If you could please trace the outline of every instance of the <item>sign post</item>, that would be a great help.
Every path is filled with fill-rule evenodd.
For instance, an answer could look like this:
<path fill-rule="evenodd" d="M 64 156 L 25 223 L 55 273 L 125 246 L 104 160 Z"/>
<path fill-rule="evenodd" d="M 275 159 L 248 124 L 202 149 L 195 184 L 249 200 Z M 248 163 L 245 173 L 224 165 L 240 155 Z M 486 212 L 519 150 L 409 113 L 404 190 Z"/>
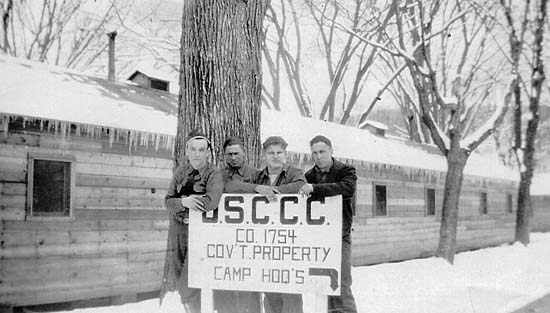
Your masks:
<path fill-rule="evenodd" d="M 313 312 L 326 311 L 328 295 L 340 295 L 341 234 L 342 220 L 341 196 L 332 197 L 316 200 L 295 195 L 280 195 L 276 202 L 269 203 L 265 197 L 257 194 L 224 194 L 216 211 L 205 213 L 191 212 L 189 227 L 189 287 L 204 289 L 203 294 L 212 300 L 211 290 L 209 295 L 204 293 L 207 289 L 217 289 L 268 292 L 297 293 L 305 294 L 304 303 L 314 303 L 315 311 L 311 311 L 309 307 L 304 310 Z M 203 303 L 203 313 L 207 309 Z M 212 304 L 207 311 L 212 312 Z"/>

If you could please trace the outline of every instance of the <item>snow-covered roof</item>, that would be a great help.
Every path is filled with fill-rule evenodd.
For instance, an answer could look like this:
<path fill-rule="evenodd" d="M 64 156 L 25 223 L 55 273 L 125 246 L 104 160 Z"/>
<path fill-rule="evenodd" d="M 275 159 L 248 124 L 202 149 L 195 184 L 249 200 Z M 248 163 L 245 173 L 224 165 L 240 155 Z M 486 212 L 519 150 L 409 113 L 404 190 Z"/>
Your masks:
<path fill-rule="evenodd" d="M 532 181 L 531 189 L 530 191 L 531 195 L 550 195 L 550 172 L 546 173 L 535 173 L 535 174 Z"/>
<path fill-rule="evenodd" d="M 175 137 L 177 128 L 177 100 L 175 95 L 143 89 L 128 83 L 116 83 L 99 78 L 85 75 L 61 68 L 0 55 L 0 72 L 7 74 L 0 75 L 0 115 L 19 116 L 119 129 L 148 134 Z M 440 171 L 446 171 L 446 160 L 434 146 L 413 143 L 405 140 L 376 136 L 365 130 L 286 113 L 263 109 L 262 113 L 261 132 L 262 139 L 273 135 L 281 135 L 289 142 L 288 151 L 309 154 L 309 139 L 318 134 L 324 134 L 332 140 L 336 157 L 369 162 Z M 465 170 L 465 174 L 486 177 L 518 180 L 516 172 L 498 164 L 497 160 L 489 160 L 473 153 Z"/>
<path fill-rule="evenodd" d="M 119 83 L 75 72 L 62 68 L 15 58 L 0 56 L 0 111 L 3 114 L 72 122 L 141 132 L 175 136 L 177 99 L 176 95 L 147 90 L 128 83 Z"/>
<path fill-rule="evenodd" d="M 334 153 L 336 157 L 415 168 L 443 171 L 447 169 L 446 160 L 435 146 L 373 135 L 369 131 L 315 119 L 273 111 L 262 110 L 262 121 L 261 126 L 262 138 L 273 135 L 280 135 L 288 141 L 288 150 L 301 153 L 309 153 L 309 140 L 319 134 L 327 136 L 332 141 Z M 518 175 L 516 171 L 499 164 L 498 160 L 480 156 L 476 152 L 470 156 L 464 174 L 487 177 L 517 180 Z"/>

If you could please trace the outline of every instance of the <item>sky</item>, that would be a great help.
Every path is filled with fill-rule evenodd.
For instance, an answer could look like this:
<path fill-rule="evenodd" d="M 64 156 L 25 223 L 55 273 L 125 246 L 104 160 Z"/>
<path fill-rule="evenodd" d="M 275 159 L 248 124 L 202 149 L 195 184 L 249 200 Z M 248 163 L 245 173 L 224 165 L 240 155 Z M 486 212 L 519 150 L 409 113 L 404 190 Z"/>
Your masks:
<path fill-rule="evenodd" d="M 541 297 L 550 293 L 550 272 L 547 267 L 550 262 L 550 233 L 532 233 L 530 245 L 526 247 L 518 243 L 456 254 L 454 266 L 444 260 L 436 257 L 367 266 L 355 267 L 352 272 L 354 282 L 352 288 L 359 312 L 388 313 L 503 313 L 512 312 Z M 125 305 L 71 310 L 63 313 L 147 313 L 156 312 L 161 313 L 184 312 L 177 293 L 168 293 L 160 308 L 158 298 Z M 304 301 L 305 306 L 312 304 Z"/>

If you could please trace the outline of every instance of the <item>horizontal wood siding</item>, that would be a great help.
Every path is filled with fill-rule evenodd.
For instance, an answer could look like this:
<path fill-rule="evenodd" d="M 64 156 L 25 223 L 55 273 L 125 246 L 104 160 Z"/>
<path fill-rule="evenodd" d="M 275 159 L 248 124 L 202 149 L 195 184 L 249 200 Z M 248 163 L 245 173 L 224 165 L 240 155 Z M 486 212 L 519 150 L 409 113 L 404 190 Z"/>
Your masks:
<path fill-rule="evenodd" d="M 129 156 L 127 145 L 125 154 L 107 153 L 105 144 L 91 139 L 75 138 L 62 139 L 57 136 L 14 136 L 8 144 L 0 144 L 0 201 L 1 217 L 0 232 L 2 268 L 0 272 L 0 303 L 19 305 L 30 305 L 154 291 L 160 289 L 167 241 L 168 217 L 163 205 L 165 196 L 172 173 L 172 159 L 141 156 Z M 65 154 L 73 156 L 75 161 L 76 179 L 73 195 L 73 219 L 69 221 L 44 221 L 24 220 L 27 197 L 27 161 L 29 153 L 52 154 Z M 28 146 L 22 144 L 26 139 L 34 143 Z"/>
<path fill-rule="evenodd" d="M 10 303 L 20 305 L 67 301 L 129 293 L 149 292 L 160 288 L 166 248 L 168 221 L 166 211 L 140 210 L 96 210 L 82 209 L 75 211 L 76 219 L 72 221 L 21 221 L 3 220 L 1 226 L 2 247 L 0 254 L 2 261 L 2 283 L 0 283 L 0 303 Z"/>
<path fill-rule="evenodd" d="M 550 231 L 550 195 L 534 195 L 531 197 L 533 212 L 533 217 L 531 220 L 531 229 L 534 231 L 546 232 Z"/>
<path fill-rule="evenodd" d="M 433 217 L 406 217 L 394 218 L 383 218 L 369 219 L 361 225 L 355 224 L 352 236 L 352 264 L 356 266 L 433 256 L 437 248 L 439 235 L 440 222 Z M 462 251 L 483 248 L 513 241 L 515 218 L 512 214 L 492 218 L 467 220 L 463 219 L 459 221 L 457 233 L 457 250 Z"/>

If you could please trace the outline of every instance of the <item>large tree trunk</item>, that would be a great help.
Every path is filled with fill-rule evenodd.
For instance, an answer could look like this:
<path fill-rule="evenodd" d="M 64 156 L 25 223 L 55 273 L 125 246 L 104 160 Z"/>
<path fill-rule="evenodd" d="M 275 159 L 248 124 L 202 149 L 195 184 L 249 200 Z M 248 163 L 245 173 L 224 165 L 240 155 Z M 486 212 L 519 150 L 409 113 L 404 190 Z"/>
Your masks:
<path fill-rule="evenodd" d="M 535 141 L 540 117 L 538 113 L 541 94 L 541 90 L 545 79 L 543 49 L 543 39 L 545 22 L 547 15 L 547 6 L 548 0 L 543 0 L 538 3 L 536 10 L 535 36 L 534 41 L 534 61 L 531 84 L 533 92 L 529 97 L 529 111 L 531 118 L 528 119 L 525 137 L 525 147 L 523 153 L 523 165 L 525 170 L 521 172 L 518 196 L 518 205 L 516 219 L 516 235 L 515 240 L 521 242 L 525 245 L 529 244 L 530 220 L 532 213 L 530 194 L 530 189 L 535 165 L 534 161 L 535 147 Z M 516 129 L 516 139 L 521 133 L 521 129 Z M 519 99 L 519 94 L 516 98 Z"/>
<path fill-rule="evenodd" d="M 451 149 L 447 157 L 447 166 L 448 166 L 445 183 L 442 210 L 442 219 L 440 229 L 439 243 L 437 252 L 437 256 L 444 258 L 453 265 L 456 249 L 456 242 L 459 202 L 460 193 L 463 180 L 463 174 L 468 156 L 461 148 Z"/>
<path fill-rule="evenodd" d="M 192 130 L 201 130 L 211 139 L 214 163 L 221 164 L 223 157 L 222 144 L 227 136 L 237 136 L 243 140 L 249 164 L 255 165 L 259 164 L 260 144 L 261 61 L 262 26 L 266 5 L 265 0 L 246 1 L 242 0 L 185 0 L 183 12 L 181 46 L 180 89 L 175 164 L 181 164 L 185 159 L 184 154 L 187 134 Z M 170 264 L 170 251 L 167 252 L 161 295 L 161 300 L 167 290 L 175 290 L 175 283 Z"/>
<path fill-rule="evenodd" d="M 220 165 L 223 158 L 222 145 L 226 136 L 233 135 L 243 139 L 250 164 L 256 165 L 259 159 L 260 145 L 259 129 L 261 92 L 261 67 L 262 25 L 266 7 L 266 1 L 222 0 L 185 0 L 182 28 L 181 55 L 180 96 L 178 122 L 178 131 L 176 143 L 176 158 L 179 163 L 184 153 L 186 135 L 192 130 L 198 129 L 206 133 L 212 140 L 214 162 Z"/>
<path fill-rule="evenodd" d="M 516 221 L 515 241 L 518 241 L 525 245 L 527 245 L 530 241 L 530 226 L 531 206 L 530 191 L 529 193 L 530 185 L 530 178 L 529 183 L 525 172 L 521 174 L 519 187 L 517 204 Z"/>

